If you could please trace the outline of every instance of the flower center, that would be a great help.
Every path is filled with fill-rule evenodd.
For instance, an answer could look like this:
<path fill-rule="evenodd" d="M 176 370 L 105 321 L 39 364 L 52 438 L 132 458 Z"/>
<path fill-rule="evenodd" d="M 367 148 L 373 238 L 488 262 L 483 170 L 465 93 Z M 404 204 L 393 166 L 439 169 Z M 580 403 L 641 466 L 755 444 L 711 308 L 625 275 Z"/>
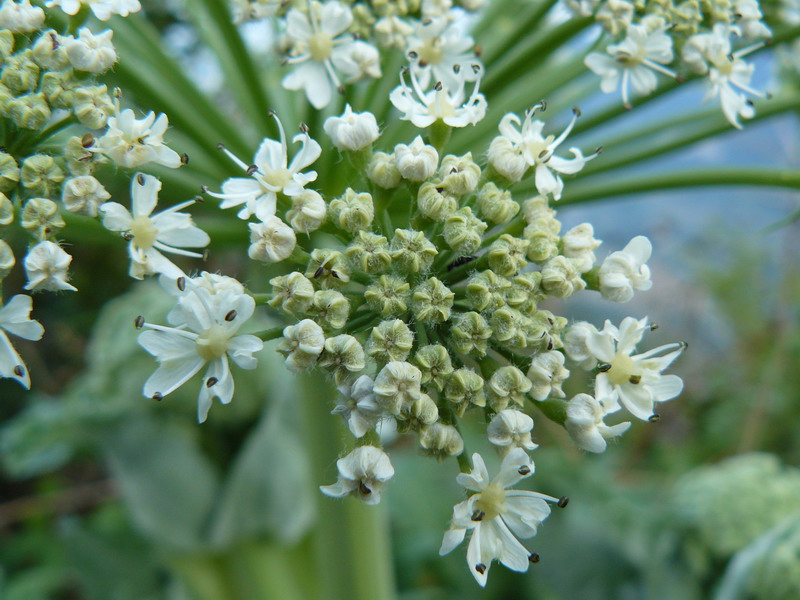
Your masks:
<path fill-rule="evenodd" d="M 201 358 L 207 361 L 215 360 L 223 356 L 226 352 L 228 347 L 229 337 L 228 333 L 221 327 L 217 325 L 213 325 L 199 335 L 196 340 L 196 351 Z"/>
<path fill-rule="evenodd" d="M 136 246 L 144 250 L 150 249 L 156 240 L 158 234 L 158 230 L 153 223 L 152 219 L 147 216 L 142 215 L 134 218 L 130 228 L 130 232 L 134 237 L 133 241 Z"/>
<path fill-rule="evenodd" d="M 721 57 L 721 59 L 717 61 L 715 65 L 720 74 L 726 77 L 730 77 L 733 71 L 734 62 L 725 57 Z"/>
<path fill-rule="evenodd" d="M 320 62 L 330 58 L 333 45 L 333 40 L 331 36 L 324 32 L 318 32 L 313 34 L 309 40 L 309 49 L 312 59 Z"/>
<path fill-rule="evenodd" d="M 607 373 L 610 382 L 614 385 L 618 385 L 629 382 L 631 376 L 641 375 L 641 370 L 629 355 L 620 353 L 615 356 L 611 363 L 611 367 Z"/>
<path fill-rule="evenodd" d="M 439 43 L 436 43 L 437 38 L 432 39 L 427 41 L 417 50 L 420 66 L 425 66 L 429 64 L 437 64 L 441 62 L 444 56 L 444 53 Z"/>
<path fill-rule="evenodd" d="M 281 169 L 267 170 L 264 176 L 264 180 L 269 184 L 282 190 L 292 179 L 292 174 L 287 168 L 279 168 Z"/>
<path fill-rule="evenodd" d="M 475 504 L 475 509 L 484 512 L 483 521 L 488 521 L 498 516 L 504 512 L 504 505 L 506 494 L 504 488 L 497 484 L 493 483 L 479 494 L 479 497 Z"/>
<path fill-rule="evenodd" d="M 541 163 L 550 153 L 548 147 L 554 140 L 553 136 L 548 136 L 546 139 L 538 141 L 529 141 L 526 145 L 526 149 L 534 164 Z"/>

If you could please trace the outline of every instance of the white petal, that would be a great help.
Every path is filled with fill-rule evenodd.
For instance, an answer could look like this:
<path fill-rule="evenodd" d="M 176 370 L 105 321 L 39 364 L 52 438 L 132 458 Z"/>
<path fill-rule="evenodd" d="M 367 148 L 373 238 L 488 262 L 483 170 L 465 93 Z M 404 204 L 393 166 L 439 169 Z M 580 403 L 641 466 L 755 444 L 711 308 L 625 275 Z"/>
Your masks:
<path fill-rule="evenodd" d="M 0 330 L 0 377 L 5 378 L 11 378 L 15 379 L 23 385 L 26 389 L 30 389 L 30 377 L 25 364 L 19 356 L 4 333 Z M 13 370 L 18 367 L 22 368 L 22 376 L 17 375 Z"/>
<path fill-rule="evenodd" d="M 151 398 L 158 393 L 163 397 L 170 393 L 179 387 L 199 371 L 206 362 L 198 356 L 181 359 L 164 361 L 145 383 L 143 392 L 146 397 Z"/>
<path fill-rule="evenodd" d="M 120 204 L 115 202 L 106 202 L 99 207 L 99 209 L 103 216 L 103 226 L 112 231 L 128 231 L 132 225 L 133 218 L 128 210 Z"/>

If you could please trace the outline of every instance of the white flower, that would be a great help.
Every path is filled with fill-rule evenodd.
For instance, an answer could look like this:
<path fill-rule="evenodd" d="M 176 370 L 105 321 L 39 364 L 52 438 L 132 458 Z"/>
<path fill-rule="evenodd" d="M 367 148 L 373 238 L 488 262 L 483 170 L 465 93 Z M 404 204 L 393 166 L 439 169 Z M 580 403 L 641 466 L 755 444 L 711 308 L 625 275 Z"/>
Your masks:
<path fill-rule="evenodd" d="M 606 320 L 603 330 L 587 335 L 586 344 L 593 357 L 602 363 L 599 367 L 600 371 L 595 380 L 595 395 L 604 405 L 604 411 L 609 414 L 619 409 L 619 400 L 637 419 L 648 420 L 653 416 L 654 404 L 675 398 L 683 389 L 683 381 L 677 375 L 661 375 L 663 371 L 685 350 L 685 343 L 666 344 L 640 354 L 633 354 L 645 331 L 652 329 L 645 318 L 638 320 L 628 316 L 621 322 L 619 329 Z"/>
<path fill-rule="evenodd" d="M 395 415 L 399 415 L 403 407 L 411 404 L 420 397 L 422 373 L 418 368 L 408 362 L 400 361 L 391 361 L 385 365 L 375 378 L 372 392 L 377 396 L 386 412 Z"/>
<path fill-rule="evenodd" d="M 380 78 L 382 74 L 380 66 L 380 54 L 377 48 L 370 44 L 361 40 L 357 40 L 345 46 L 345 50 L 340 54 L 336 63 L 338 69 L 342 71 L 345 76 L 345 83 L 353 83 L 365 77 Z"/>
<path fill-rule="evenodd" d="M 736 23 L 741 29 L 745 38 L 751 39 L 768 38 L 772 36 L 772 32 L 768 26 L 762 22 L 763 15 L 761 11 L 757 0 L 736 0 L 734 7 L 734 11 L 737 18 Z"/>
<path fill-rule="evenodd" d="M 301 147 L 289 165 L 287 156 L 288 150 L 284 129 L 279 119 L 273 114 L 279 130 L 280 142 L 267 138 L 263 140 L 256 154 L 252 165 L 248 165 L 223 147 L 222 150 L 252 178 L 230 178 L 223 183 L 221 194 L 206 192 L 212 196 L 224 200 L 219 206 L 224 209 L 244 205 L 237 216 L 245 220 L 255 214 L 258 219 L 265 221 L 276 213 L 278 193 L 290 197 L 302 194 L 305 185 L 316 180 L 317 171 L 301 172 L 317 160 L 321 153 L 321 146 L 310 137 L 307 130 L 294 136 L 293 143 L 302 143 Z"/>
<path fill-rule="evenodd" d="M 299 233 L 308 233 L 319 228 L 324 220 L 327 213 L 327 206 L 323 198 L 318 192 L 309 189 L 305 189 L 299 194 L 291 197 L 292 207 L 286 212 L 286 217 L 294 230 Z"/>
<path fill-rule="evenodd" d="M 650 277 L 650 270 L 647 264 L 652 252 L 652 246 L 648 238 L 643 236 L 635 236 L 626 246 L 623 250 L 611 253 L 603 262 L 599 270 L 599 284 L 601 294 L 606 298 L 613 301 L 622 303 L 630 301 L 634 294 L 634 290 L 647 291 L 653 286 Z"/>
<path fill-rule="evenodd" d="M 322 328 L 316 323 L 309 319 L 305 319 L 294 325 L 287 326 L 283 331 L 283 338 L 277 350 L 286 356 L 285 364 L 288 369 L 294 372 L 298 372 L 313 367 L 324 348 L 325 338 Z"/>
<path fill-rule="evenodd" d="M 581 367 L 588 370 L 592 369 L 596 365 L 597 361 L 592 355 L 586 344 L 588 336 L 598 331 L 592 324 L 582 321 L 573 324 L 567 331 L 563 338 L 564 349 L 568 357 L 572 360 L 578 362 Z"/>
<path fill-rule="evenodd" d="M 623 103 L 626 107 L 630 106 L 629 93 L 628 89 L 630 84 L 638 94 L 645 95 L 653 91 L 658 84 L 653 70 L 674 78 L 677 74 L 662 65 L 670 63 L 673 58 L 672 39 L 666 32 L 666 24 L 652 29 L 645 24 L 630 24 L 627 28 L 627 36 L 621 43 L 609 45 L 606 49 L 609 55 L 594 52 L 589 54 L 584 61 L 587 67 L 601 77 L 601 90 L 606 93 L 613 93 L 621 86 Z"/>
<path fill-rule="evenodd" d="M 513 409 L 506 409 L 495 414 L 487 428 L 487 433 L 489 441 L 500 449 L 504 455 L 514 448 L 518 447 L 530 451 L 539 447 L 531 440 L 531 432 L 534 426 L 533 420 L 529 415 Z"/>
<path fill-rule="evenodd" d="M 16 260 L 12 250 L 8 243 L 1 239 L 0 240 L 0 281 L 7 276 L 16 263 Z"/>
<path fill-rule="evenodd" d="M 90 175 L 84 175 L 68 179 L 63 185 L 62 198 L 65 207 L 68 211 L 86 216 L 93 217 L 97 216 L 99 207 L 111 197 L 110 193 L 103 186 L 96 178 Z"/>
<path fill-rule="evenodd" d="M 250 239 L 251 244 L 248 251 L 250 259 L 268 262 L 279 262 L 289 257 L 296 246 L 296 237 L 294 231 L 278 218 L 274 216 L 269 216 L 264 223 L 250 223 L 249 227 L 251 232 Z"/>
<path fill-rule="evenodd" d="M 361 446 L 356 448 L 345 457 L 337 460 L 338 477 L 336 484 L 325 486 L 320 486 L 320 490 L 327 496 L 341 498 L 351 495 L 358 497 L 366 504 L 371 505 L 380 503 L 381 489 L 386 482 L 394 476 L 394 469 L 387 454 L 382 449 L 372 446 Z"/>
<path fill-rule="evenodd" d="M 568 378 L 570 372 L 564 366 L 565 356 L 560 352 L 554 350 L 537 354 L 533 359 L 527 375 L 532 384 L 529 394 L 536 400 L 542 401 L 551 396 L 563 398 L 565 395 L 561 388 L 562 382 Z"/>
<path fill-rule="evenodd" d="M 555 200 L 560 200 L 564 185 L 560 177 L 553 173 L 572 174 L 579 172 L 588 161 L 596 157 L 597 153 L 585 157 L 577 146 L 569 149 L 575 158 L 567 159 L 553 155 L 556 150 L 570 133 L 580 113 L 577 109 L 573 109 L 573 118 L 565 130 L 558 136 L 543 136 L 544 121 L 532 119 L 538 109 L 545 108 L 541 103 L 526 112 L 522 123 L 517 115 L 508 112 L 502 119 L 498 128 L 501 135 L 493 138 L 488 151 L 488 160 L 497 172 L 513 182 L 520 181 L 530 166 L 535 169 L 535 184 L 539 193 L 543 195 L 552 194 Z"/>
<path fill-rule="evenodd" d="M 580 273 L 584 273 L 590 270 L 596 261 L 596 257 L 594 251 L 600 246 L 602 242 L 594 238 L 594 233 L 592 225 L 588 223 L 582 223 L 566 232 L 562 237 L 562 241 L 563 247 L 562 254 L 573 262 Z"/>
<path fill-rule="evenodd" d="M 368 147 L 377 140 L 380 134 L 375 116 L 371 112 L 353 113 L 351 106 L 347 104 L 344 113 L 339 117 L 330 117 L 324 122 L 323 129 L 338 149 L 344 151 L 357 151 Z"/>
<path fill-rule="evenodd" d="M 193 204 L 192 200 L 175 205 L 161 212 L 151 216 L 157 204 L 161 182 L 152 175 L 137 174 L 132 180 L 131 194 L 132 200 L 132 212 L 117 202 L 107 202 L 100 207 L 100 211 L 103 215 L 103 224 L 108 230 L 120 232 L 129 240 L 129 253 L 131 257 L 130 276 L 140 280 L 146 275 L 161 273 L 177 278 L 184 273 L 160 252 L 166 252 L 190 257 L 201 258 L 202 254 L 185 250 L 182 248 L 199 248 L 207 246 L 210 240 L 207 234 L 195 226 L 190 215 L 178 211 Z"/>
<path fill-rule="evenodd" d="M 32 309 L 32 300 L 30 296 L 24 295 L 14 295 L 4 307 L 0 308 L 0 378 L 13 378 L 22 384 L 26 389 L 30 389 L 30 377 L 25 365 L 8 339 L 6 332 L 28 340 L 38 341 L 43 336 L 44 329 L 39 322 L 30 319 L 30 313 Z"/>
<path fill-rule="evenodd" d="M 601 453 L 605 451 L 608 439 L 620 436 L 629 429 L 631 422 L 625 422 L 610 426 L 606 425 L 603 420 L 606 414 L 603 405 L 591 395 L 582 393 L 577 395 L 568 402 L 566 410 L 567 417 L 565 426 L 576 445 L 582 449 L 595 453 Z"/>
<path fill-rule="evenodd" d="M 340 414 L 347 424 L 350 431 L 357 438 L 361 438 L 377 423 L 381 412 L 373 391 L 373 381 L 368 375 L 363 375 L 350 384 L 345 384 L 338 386 L 340 394 L 337 400 L 337 405 L 330 414 Z"/>
<path fill-rule="evenodd" d="M 159 400 L 181 386 L 208 364 L 198 398 L 198 422 L 204 422 L 215 396 L 225 405 L 231 401 L 234 391 L 234 382 L 230 369 L 229 358 L 243 369 L 255 369 L 257 360 L 251 355 L 263 348 L 263 341 L 252 335 L 236 335 L 237 331 L 254 314 L 255 302 L 251 296 L 237 293 L 234 289 L 223 292 L 215 299 L 202 287 L 193 285 L 192 280 L 183 280 L 187 288 L 186 294 L 179 298 L 185 323 L 179 328 L 167 327 L 146 323 L 138 323 L 150 330 L 141 333 L 138 339 L 140 345 L 158 360 L 159 366 L 144 385 L 144 396 Z"/>
<path fill-rule="evenodd" d="M 625 30 L 631 24 L 635 9 L 633 4 L 624 0 L 608 0 L 607 2 L 603 2 L 597 12 L 596 19 L 611 35 L 615 36 Z"/>
<path fill-rule="evenodd" d="M 400 144 L 396 145 L 394 155 L 395 159 L 395 163 L 400 174 L 404 178 L 411 181 L 423 181 L 433 175 L 436 171 L 439 159 L 438 153 L 434 147 L 424 143 L 421 136 L 417 136 L 410 145 Z"/>
<path fill-rule="evenodd" d="M 556 498 L 535 492 L 507 489 L 534 472 L 534 466 L 526 452 L 520 448 L 515 448 L 506 455 L 497 476 L 491 482 L 483 460 L 476 452 L 472 457 L 473 468 L 469 474 L 462 473 L 457 476 L 458 483 L 474 494 L 454 507 L 450 529 L 445 533 L 439 555 L 447 554 L 462 542 L 468 529 L 472 532 L 467 552 L 467 561 L 472 574 L 481 586 L 485 586 L 492 561 L 496 559 L 510 569 L 520 572 L 527 571 L 530 556 L 526 548 L 518 541 L 517 537 L 524 539 L 534 536 L 540 523 L 551 513 L 547 502 L 560 502 Z"/>
<path fill-rule="evenodd" d="M 108 29 L 99 34 L 95 35 L 86 27 L 79 29 L 79 37 L 69 39 L 65 44 L 65 50 L 70 62 L 75 69 L 93 73 L 102 73 L 109 69 L 117 60 L 117 55 L 112 42 L 113 31 Z"/>
<path fill-rule="evenodd" d="M 9 0 L 5 0 L 0 8 L 0 28 L 10 30 L 16 33 L 26 33 L 38 30 L 42 27 L 45 19 L 45 15 L 43 9 L 37 6 L 32 6 L 29 0 L 22 0 L 18 3 Z"/>
<path fill-rule="evenodd" d="M 133 168 L 152 162 L 171 168 L 179 168 L 182 163 L 180 155 L 165 145 L 162 138 L 168 127 L 168 118 L 164 113 L 157 116 L 151 111 L 143 120 L 136 120 L 133 109 L 126 109 L 120 112 L 117 108 L 117 114 L 108 118 L 108 130 L 97 142 L 98 149 L 122 167 Z"/>
<path fill-rule="evenodd" d="M 436 82 L 431 90 L 424 91 L 416 77 L 415 70 L 410 69 L 411 87 L 407 85 L 402 70 L 400 77 L 400 86 L 394 89 L 390 96 L 391 103 L 403 114 L 401 119 L 411 121 L 417 128 L 425 128 L 440 120 L 452 127 L 463 127 L 475 124 L 484 118 L 487 108 L 487 103 L 483 95 L 479 93 L 480 75 L 476 77 L 472 92 L 467 98 L 465 89 L 466 81 L 464 77 L 456 77 L 454 86 L 450 87 L 440 81 Z M 476 73 L 480 73 L 480 66 L 476 64 L 471 67 Z"/>
<path fill-rule="evenodd" d="M 422 19 L 417 26 L 414 35 L 408 37 L 407 53 L 414 58 L 411 67 L 423 88 L 428 87 L 432 80 L 440 82 L 449 89 L 457 89 L 460 79 L 474 80 L 480 73 L 472 70 L 471 65 L 480 63 L 473 52 L 474 40 L 467 33 L 467 23 L 452 20 L 450 14 Z"/>
<path fill-rule="evenodd" d="M 106 21 L 113 15 L 117 14 L 124 17 L 132 13 L 138 12 L 141 8 L 139 0 L 48 0 L 46 7 L 59 6 L 66 13 L 70 15 L 74 15 L 78 13 L 82 5 L 88 5 L 99 20 Z"/>
<path fill-rule="evenodd" d="M 57 244 L 50 241 L 42 241 L 29 250 L 24 261 L 24 265 L 29 283 L 25 286 L 26 290 L 40 291 L 44 290 L 51 291 L 78 291 L 75 287 L 67 282 L 68 270 L 72 257 Z"/>

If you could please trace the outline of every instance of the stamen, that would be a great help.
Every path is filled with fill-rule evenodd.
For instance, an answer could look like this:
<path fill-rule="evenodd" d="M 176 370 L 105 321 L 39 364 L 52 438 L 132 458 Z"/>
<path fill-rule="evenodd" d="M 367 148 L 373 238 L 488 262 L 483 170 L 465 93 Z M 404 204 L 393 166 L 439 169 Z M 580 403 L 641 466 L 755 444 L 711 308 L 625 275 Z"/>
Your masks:
<path fill-rule="evenodd" d="M 160 401 L 163 399 L 163 395 L 159 392 L 155 392 L 152 396 L 152 399 L 156 401 Z"/>
<path fill-rule="evenodd" d="M 540 555 L 534 552 L 529 555 L 528 559 L 530 563 L 535 564 L 540 562 Z"/>
<path fill-rule="evenodd" d="M 233 321 L 236 317 L 237 315 L 237 311 L 235 310 L 231 310 L 225 315 L 224 320 L 228 322 L 229 322 Z"/>
<path fill-rule="evenodd" d="M 144 186 L 145 182 L 144 175 L 140 173 L 136 175 L 136 181 L 140 186 Z"/>
<path fill-rule="evenodd" d="M 485 516 L 485 512 L 479 509 L 477 509 L 472 513 L 471 518 L 471 520 L 477 522 L 478 522 L 482 521 Z"/>
<path fill-rule="evenodd" d="M 642 378 L 641 375 L 631 375 L 629 378 L 629 383 L 636 385 L 640 383 Z"/>
<path fill-rule="evenodd" d="M 361 494 L 366 496 L 367 495 L 371 495 L 372 491 L 362 480 L 359 485 L 359 489 Z"/>
<path fill-rule="evenodd" d="M 660 415 L 656 413 L 654 413 L 646 420 L 651 423 L 655 423 L 659 421 L 660 421 Z"/>
<path fill-rule="evenodd" d="M 562 497 L 558 499 L 557 506 L 560 508 L 564 508 L 568 505 L 569 501 L 569 497 L 565 496 Z"/>
<path fill-rule="evenodd" d="M 187 153 L 183 153 L 181 156 L 181 163 L 184 167 L 185 166 L 189 164 L 189 156 Z"/>
<path fill-rule="evenodd" d="M 183 292 L 184 290 L 185 292 L 186 285 L 186 281 L 185 277 L 179 277 L 176 281 L 176 285 L 179 291 Z"/>
<path fill-rule="evenodd" d="M 24 369 L 21 365 L 16 365 L 13 370 L 14 374 L 19 377 L 23 377 L 25 372 Z"/>
<path fill-rule="evenodd" d="M 218 378 L 212 376 L 207 379 L 206 384 L 206 388 L 210 388 L 217 384 L 219 380 L 218 379 Z"/>
<path fill-rule="evenodd" d="M 140 315 L 135 318 L 134 323 L 136 330 L 140 329 L 144 326 L 145 320 L 143 316 Z"/>
<path fill-rule="evenodd" d="M 81 146 L 84 148 L 89 148 L 93 146 L 95 142 L 95 138 L 91 133 L 87 133 L 82 137 L 81 142 Z"/>
<path fill-rule="evenodd" d="M 484 563 L 480 563 L 475 566 L 475 570 L 480 574 L 482 575 L 486 572 L 487 568 L 487 567 Z"/>
<path fill-rule="evenodd" d="M 531 472 L 530 466 L 524 465 L 520 467 L 519 466 L 518 472 L 520 475 L 525 476 L 529 475 Z"/>

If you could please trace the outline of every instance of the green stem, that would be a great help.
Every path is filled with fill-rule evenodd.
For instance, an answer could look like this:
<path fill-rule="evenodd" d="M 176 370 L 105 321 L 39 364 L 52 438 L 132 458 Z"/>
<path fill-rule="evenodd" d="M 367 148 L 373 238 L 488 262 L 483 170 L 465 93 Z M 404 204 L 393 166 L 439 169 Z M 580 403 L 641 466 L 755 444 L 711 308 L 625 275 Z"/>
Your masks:
<path fill-rule="evenodd" d="M 558 0 L 539 0 L 528 7 L 523 14 L 515 16 L 513 25 L 514 29 L 504 35 L 496 35 L 485 42 L 482 57 L 487 64 L 492 64 L 497 57 L 504 56 L 522 40 L 529 36 L 531 31 L 535 31 L 541 20 Z M 494 2 L 488 8 L 487 13 L 475 30 L 479 32 L 488 30 L 489 21 L 496 19 L 499 14 L 508 8 L 508 3 Z"/>
<path fill-rule="evenodd" d="M 567 417 L 566 412 L 567 403 L 565 400 L 552 398 L 544 401 L 536 401 L 532 403 L 539 408 L 544 415 L 553 422 L 563 425 L 565 422 Z"/>
<path fill-rule="evenodd" d="M 282 336 L 284 327 L 279 327 L 271 328 L 261 332 L 254 334 L 262 340 L 265 341 L 276 339 Z"/>

